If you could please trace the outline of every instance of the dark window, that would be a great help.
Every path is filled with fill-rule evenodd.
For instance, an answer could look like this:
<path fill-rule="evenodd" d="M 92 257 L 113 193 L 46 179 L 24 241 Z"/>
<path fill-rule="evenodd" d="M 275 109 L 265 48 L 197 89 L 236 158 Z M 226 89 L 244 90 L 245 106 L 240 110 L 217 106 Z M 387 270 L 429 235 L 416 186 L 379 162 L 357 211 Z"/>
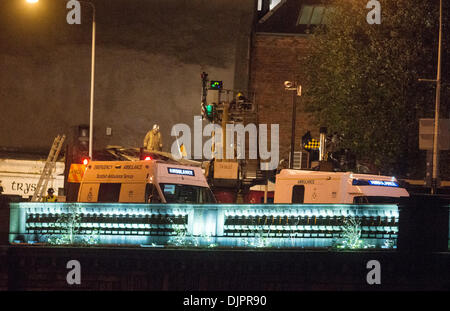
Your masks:
<path fill-rule="evenodd" d="M 273 204 L 274 202 L 274 198 L 272 197 L 267 197 L 267 203 L 269 204 Z M 262 196 L 261 201 L 261 202 L 259 203 L 264 204 L 264 196 L 263 198 Z"/>
<path fill-rule="evenodd" d="M 153 187 L 154 189 L 153 184 L 147 184 L 146 186 L 145 197 L 145 201 L 146 203 L 150 203 L 151 202 Z"/>
<path fill-rule="evenodd" d="M 160 203 L 162 202 L 159 195 L 157 188 L 152 184 L 151 183 L 146 185 L 146 191 L 145 198 L 146 198 L 145 202 L 148 203 Z"/>
<path fill-rule="evenodd" d="M 292 196 L 292 203 L 304 203 L 304 195 L 305 189 L 304 185 L 297 185 L 293 187 Z"/>
<path fill-rule="evenodd" d="M 120 183 L 101 183 L 99 189 L 98 198 L 98 202 L 118 202 L 119 200 L 121 185 Z"/>
<path fill-rule="evenodd" d="M 355 204 L 395 204 L 399 202 L 399 197 L 378 196 L 358 196 L 354 197 L 353 202 Z"/>

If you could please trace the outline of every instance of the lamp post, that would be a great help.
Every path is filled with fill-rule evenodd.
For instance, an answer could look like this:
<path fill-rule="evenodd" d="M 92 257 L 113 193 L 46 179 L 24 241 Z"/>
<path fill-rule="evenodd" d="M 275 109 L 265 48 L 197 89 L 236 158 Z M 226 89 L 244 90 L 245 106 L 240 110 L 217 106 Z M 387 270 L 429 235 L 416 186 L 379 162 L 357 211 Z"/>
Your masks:
<path fill-rule="evenodd" d="M 442 38 L 442 0 L 440 0 L 439 15 L 439 29 L 438 50 L 437 73 L 436 79 L 419 79 L 419 81 L 432 82 L 436 83 L 435 108 L 434 132 L 433 147 L 433 160 L 431 188 L 431 193 L 436 195 L 437 191 L 439 172 L 439 133 L 439 125 L 440 103 L 441 74 L 441 60 Z"/>
<path fill-rule="evenodd" d="M 291 132 L 291 140 L 290 159 L 289 168 L 292 169 L 293 167 L 294 158 L 295 142 L 295 135 L 296 113 L 296 96 L 301 96 L 301 85 L 299 85 L 295 82 L 289 81 L 285 81 L 284 84 L 285 90 L 290 91 L 292 91 L 292 111 Z"/>
<path fill-rule="evenodd" d="M 93 126 L 94 92 L 95 70 L 95 50 L 96 28 L 96 12 L 94 4 L 88 1 L 79 1 L 90 5 L 92 9 L 93 18 L 92 19 L 92 37 L 91 60 L 91 77 L 90 100 L 90 110 L 89 143 L 89 157 L 92 161 L 93 145 Z"/>
<path fill-rule="evenodd" d="M 93 145 L 93 123 L 94 101 L 94 92 L 95 70 L 95 50 L 96 28 L 96 11 L 95 7 L 93 3 L 89 1 L 77 0 L 78 2 L 90 5 L 92 9 L 92 38 L 91 61 L 91 73 L 90 96 L 90 109 L 89 132 L 89 157 L 92 161 Z M 40 0 L 26 0 L 27 3 L 35 4 Z M 66 4 L 69 5 L 69 3 Z"/>

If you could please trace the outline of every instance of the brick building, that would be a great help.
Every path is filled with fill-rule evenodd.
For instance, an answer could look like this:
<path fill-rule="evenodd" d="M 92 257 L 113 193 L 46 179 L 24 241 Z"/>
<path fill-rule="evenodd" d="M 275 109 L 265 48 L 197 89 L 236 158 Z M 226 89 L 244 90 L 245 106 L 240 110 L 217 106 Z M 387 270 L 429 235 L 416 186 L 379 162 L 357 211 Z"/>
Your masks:
<path fill-rule="evenodd" d="M 271 8 L 263 1 L 252 42 L 251 55 L 249 89 L 254 95 L 254 100 L 258 108 L 258 119 L 259 123 L 279 124 L 280 150 L 280 159 L 289 160 L 292 131 L 292 106 L 294 101 L 296 106 L 295 138 L 294 151 L 302 151 L 301 138 L 309 129 L 314 139 L 319 137 L 319 125 L 315 124 L 311 115 L 305 112 L 301 96 L 296 96 L 296 91 L 285 90 L 284 81 L 291 81 L 301 85 L 307 74 L 302 68 L 302 58 L 308 53 L 309 35 L 311 29 L 315 25 L 323 22 L 323 18 L 326 7 L 318 1 L 296 1 L 282 0 L 275 6 Z"/>
<path fill-rule="evenodd" d="M 309 53 L 310 33 L 316 25 L 326 23 L 326 13 L 329 8 L 326 0 L 260 0 L 259 14 L 252 40 L 249 85 L 249 91 L 254 93 L 254 100 L 258 108 L 258 122 L 263 123 L 274 123 L 280 125 L 280 158 L 289 159 L 291 141 L 292 121 L 292 104 L 294 99 L 296 106 L 295 139 L 295 152 L 302 151 L 301 138 L 309 129 L 313 138 L 318 138 L 320 125 L 315 122 L 311 115 L 305 112 L 304 105 L 305 98 L 293 96 L 292 91 L 285 91 L 283 83 L 287 80 L 301 84 L 309 74 L 303 70 L 302 59 Z M 446 151 L 440 151 L 440 174 L 443 180 L 448 180 L 450 174 L 449 157 L 450 153 Z M 415 173 L 411 172 L 404 177 L 415 179 L 419 179 L 418 184 L 422 185 L 425 173 L 426 152 L 421 150 L 421 156 L 423 167 L 418 168 Z M 444 89 L 441 95 L 441 118 L 448 118 L 449 112 Z M 303 84 L 303 93 L 307 92 L 307 86 Z M 445 68 L 446 59 L 444 55 L 444 63 L 442 68 Z M 429 118 L 434 116 L 430 113 Z M 443 185 L 448 185 L 447 181 Z"/>

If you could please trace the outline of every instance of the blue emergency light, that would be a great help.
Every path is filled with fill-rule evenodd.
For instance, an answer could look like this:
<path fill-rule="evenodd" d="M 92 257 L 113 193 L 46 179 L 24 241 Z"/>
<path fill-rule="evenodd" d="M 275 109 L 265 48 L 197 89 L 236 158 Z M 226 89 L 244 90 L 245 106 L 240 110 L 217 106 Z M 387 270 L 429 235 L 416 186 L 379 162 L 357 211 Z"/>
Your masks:
<path fill-rule="evenodd" d="M 367 180 L 356 179 L 352 180 L 352 185 L 357 186 L 380 186 L 395 187 L 399 187 L 399 186 L 396 182 L 392 181 L 372 180 Z"/>
<path fill-rule="evenodd" d="M 396 182 L 390 181 L 371 180 L 370 181 L 369 179 L 369 184 L 373 186 L 383 186 L 394 187 L 398 187 L 398 184 Z"/>

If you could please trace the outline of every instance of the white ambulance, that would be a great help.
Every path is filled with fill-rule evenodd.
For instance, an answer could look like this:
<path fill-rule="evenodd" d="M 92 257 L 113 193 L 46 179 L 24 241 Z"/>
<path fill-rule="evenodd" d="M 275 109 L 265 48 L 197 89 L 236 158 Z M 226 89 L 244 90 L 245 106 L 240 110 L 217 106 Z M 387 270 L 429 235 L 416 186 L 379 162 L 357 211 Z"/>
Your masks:
<path fill-rule="evenodd" d="M 78 194 L 78 202 L 110 202 L 133 203 L 182 203 L 199 204 L 216 203 L 214 196 L 200 167 L 181 165 L 171 162 L 152 160 L 143 160 L 139 161 L 91 161 L 86 167 L 80 186 Z"/>
<path fill-rule="evenodd" d="M 274 203 L 301 203 L 356 204 L 387 203 L 394 203 L 398 201 L 400 197 L 408 197 L 409 195 L 405 189 L 399 186 L 398 182 L 394 177 L 364 174 L 356 174 L 349 172 L 335 172 L 283 169 L 276 177 Z"/>

